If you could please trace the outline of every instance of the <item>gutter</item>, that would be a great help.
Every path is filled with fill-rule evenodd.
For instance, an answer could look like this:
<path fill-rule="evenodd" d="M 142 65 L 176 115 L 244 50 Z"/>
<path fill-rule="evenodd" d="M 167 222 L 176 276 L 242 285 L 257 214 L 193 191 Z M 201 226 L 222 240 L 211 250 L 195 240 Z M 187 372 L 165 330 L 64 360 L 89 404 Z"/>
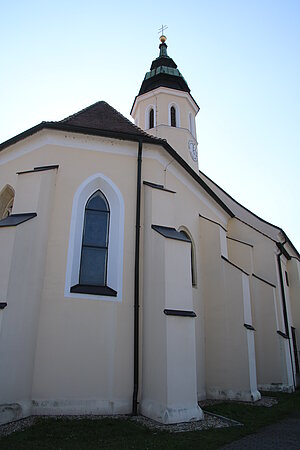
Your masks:
<path fill-rule="evenodd" d="M 133 385 L 132 414 L 134 416 L 138 415 L 138 400 L 139 378 L 139 290 L 140 280 L 139 276 L 140 264 L 140 233 L 141 199 L 141 179 L 142 157 L 142 140 L 140 140 L 138 146 L 137 171 L 137 180 L 136 203 L 136 219 L 135 242 L 135 262 L 134 285 L 134 376 Z"/>
<path fill-rule="evenodd" d="M 277 247 L 279 248 L 280 252 L 277 256 L 277 261 L 279 273 L 280 284 L 282 300 L 283 311 L 285 328 L 285 333 L 288 339 L 289 345 L 289 349 L 291 365 L 293 377 L 293 380 L 294 388 L 296 388 L 296 385 L 295 376 L 292 357 L 291 344 L 289 328 L 287 310 L 286 300 L 283 279 L 281 261 L 281 254 L 289 258 L 286 259 L 291 259 L 289 255 L 284 248 L 286 241 L 282 244 L 280 243 L 276 243 Z"/>

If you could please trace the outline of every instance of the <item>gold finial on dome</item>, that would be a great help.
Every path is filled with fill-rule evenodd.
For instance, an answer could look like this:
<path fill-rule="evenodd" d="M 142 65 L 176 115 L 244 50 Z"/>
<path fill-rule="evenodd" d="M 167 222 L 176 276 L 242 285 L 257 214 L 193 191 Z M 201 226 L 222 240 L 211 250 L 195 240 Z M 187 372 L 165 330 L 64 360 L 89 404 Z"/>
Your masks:
<path fill-rule="evenodd" d="M 158 33 L 161 33 L 160 39 L 161 43 L 165 43 L 165 42 L 167 39 L 165 35 L 164 34 L 164 30 L 168 28 L 169 27 L 165 25 L 161 25 L 163 26 L 158 30 Z"/>

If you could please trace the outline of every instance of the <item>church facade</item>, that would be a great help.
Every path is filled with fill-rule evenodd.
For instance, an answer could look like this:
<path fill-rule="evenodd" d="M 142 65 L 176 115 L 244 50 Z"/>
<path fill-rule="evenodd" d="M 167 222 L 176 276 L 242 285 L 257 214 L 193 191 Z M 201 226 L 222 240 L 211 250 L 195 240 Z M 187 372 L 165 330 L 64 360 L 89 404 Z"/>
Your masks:
<path fill-rule="evenodd" d="M 254 402 L 259 399 L 261 390 L 279 390 L 291 392 L 295 389 L 299 373 L 300 311 L 300 255 L 282 229 L 259 218 L 237 202 L 198 169 L 197 140 L 195 118 L 199 108 L 175 63 L 168 55 L 165 36 L 161 36 L 160 55 L 152 62 L 131 110 L 135 125 L 106 103 L 99 102 L 59 122 L 43 122 L 0 145 L 0 424 L 31 415 L 68 414 L 141 414 L 163 423 L 176 423 L 202 419 L 203 413 L 197 402 L 205 398 L 238 400 Z"/>

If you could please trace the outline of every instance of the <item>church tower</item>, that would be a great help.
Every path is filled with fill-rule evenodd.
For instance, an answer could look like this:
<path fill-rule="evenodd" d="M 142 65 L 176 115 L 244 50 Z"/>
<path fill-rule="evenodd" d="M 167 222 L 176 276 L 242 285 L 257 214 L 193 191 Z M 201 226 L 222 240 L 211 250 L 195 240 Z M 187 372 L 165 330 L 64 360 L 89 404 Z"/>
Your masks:
<path fill-rule="evenodd" d="M 190 94 L 190 90 L 186 82 L 172 58 L 168 56 L 167 51 L 166 38 L 163 34 L 160 38 L 161 42 L 159 46 L 160 52 L 158 57 L 153 61 L 149 72 L 147 72 L 144 79 L 139 92 L 135 99 L 132 107 L 131 114 L 135 121 L 135 124 L 152 135 L 166 140 L 189 165 L 198 173 L 198 157 L 195 118 L 200 108 Z"/>

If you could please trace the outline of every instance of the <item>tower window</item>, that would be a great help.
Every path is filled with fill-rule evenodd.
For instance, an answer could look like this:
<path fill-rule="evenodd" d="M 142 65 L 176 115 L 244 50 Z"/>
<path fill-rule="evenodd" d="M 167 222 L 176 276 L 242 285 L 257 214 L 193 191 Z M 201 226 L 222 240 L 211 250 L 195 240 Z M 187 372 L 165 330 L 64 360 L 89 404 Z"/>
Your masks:
<path fill-rule="evenodd" d="M 176 121 L 176 110 L 174 106 L 171 106 L 170 110 L 171 120 L 171 125 L 172 127 L 176 127 L 177 126 Z"/>
<path fill-rule="evenodd" d="M 154 111 L 152 107 L 149 112 L 149 128 L 154 128 Z"/>

